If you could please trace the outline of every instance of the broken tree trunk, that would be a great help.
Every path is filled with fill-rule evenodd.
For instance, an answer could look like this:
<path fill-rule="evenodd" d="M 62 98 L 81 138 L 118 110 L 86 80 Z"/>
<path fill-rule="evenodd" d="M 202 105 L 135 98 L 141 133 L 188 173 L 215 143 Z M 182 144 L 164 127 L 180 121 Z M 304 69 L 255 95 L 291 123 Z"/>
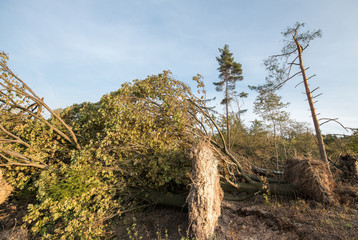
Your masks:
<path fill-rule="evenodd" d="M 218 170 L 218 161 L 213 152 L 209 143 L 205 141 L 201 141 L 193 150 L 193 159 L 192 180 L 191 189 L 188 198 L 189 220 L 194 236 L 199 240 L 207 240 L 211 238 L 217 225 L 218 219 L 221 213 L 221 203 L 224 195 L 220 185 L 220 178 Z"/>

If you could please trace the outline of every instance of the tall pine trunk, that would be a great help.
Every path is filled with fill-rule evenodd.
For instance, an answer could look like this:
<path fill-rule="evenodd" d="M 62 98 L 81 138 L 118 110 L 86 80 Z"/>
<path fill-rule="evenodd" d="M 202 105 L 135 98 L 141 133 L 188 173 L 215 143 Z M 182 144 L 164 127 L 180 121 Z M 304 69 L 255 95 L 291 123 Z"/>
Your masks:
<path fill-rule="evenodd" d="M 228 149 L 230 149 L 230 135 L 229 118 L 229 88 L 228 84 L 229 86 L 228 72 L 226 72 L 226 120 L 227 136 L 227 140 L 226 138 L 227 144 L 226 142 Z"/>
<path fill-rule="evenodd" d="M 305 69 L 303 65 L 302 54 L 302 48 L 295 37 L 294 35 L 293 38 L 296 44 L 298 52 L 299 64 L 301 71 L 305 88 L 306 93 L 310 108 L 311 114 L 315 129 L 317 141 L 318 141 L 319 148 L 321 159 L 322 161 L 326 163 L 326 166 L 329 172 L 331 173 L 325 149 L 325 147 L 322 136 L 320 128 L 320 125 L 318 121 L 316 112 L 313 100 L 309 86 L 307 77 Z"/>

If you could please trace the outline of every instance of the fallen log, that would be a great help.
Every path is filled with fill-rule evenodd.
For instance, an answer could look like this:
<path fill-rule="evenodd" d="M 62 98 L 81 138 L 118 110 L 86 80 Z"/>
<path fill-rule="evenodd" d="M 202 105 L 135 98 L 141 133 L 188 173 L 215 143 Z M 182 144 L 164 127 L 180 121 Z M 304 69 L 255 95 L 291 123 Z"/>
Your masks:
<path fill-rule="evenodd" d="M 187 192 L 180 194 L 166 192 L 152 191 L 144 192 L 138 194 L 138 198 L 145 200 L 154 204 L 182 208 L 187 208 L 186 200 L 189 192 Z M 245 196 L 241 198 L 239 197 L 233 198 L 231 193 L 246 193 L 250 196 L 261 191 L 262 191 L 262 183 L 253 184 L 247 183 L 237 183 L 238 189 L 230 184 L 225 182 L 220 184 L 224 192 L 224 200 L 234 201 L 238 201 L 248 199 Z M 289 183 L 269 183 L 269 189 L 272 195 L 273 194 L 288 196 L 296 196 L 302 194 L 297 186 Z"/>

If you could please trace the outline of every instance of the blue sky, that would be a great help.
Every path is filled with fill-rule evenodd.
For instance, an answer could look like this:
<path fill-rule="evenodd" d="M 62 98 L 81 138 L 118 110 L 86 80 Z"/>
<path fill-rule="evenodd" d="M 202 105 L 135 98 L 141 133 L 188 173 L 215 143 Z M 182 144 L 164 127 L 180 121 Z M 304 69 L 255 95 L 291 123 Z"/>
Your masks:
<path fill-rule="evenodd" d="M 242 64 L 243 68 L 244 81 L 237 84 L 237 91 L 249 91 L 249 97 L 243 106 L 250 111 L 243 117 L 246 123 L 257 118 L 251 111 L 256 94 L 248 90 L 247 85 L 263 84 L 266 74 L 262 61 L 270 55 L 279 53 L 282 46 L 281 32 L 296 22 L 306 22 L 306 29 L 322 29 L 323 37 L 312 42 L 304 57 L 305 65 L 310 67 L 310 74 L 316 73 L 317 77 L 312 80 L 312 87 L 320 86 L 321 96 L 316 107 L 321 117 L 338 117 L 343 124 L 352 127 L 358 127 L 358 105 L 357 101 L 358 81 L 358 1 L 354 0 L 309 0 L 296 1 L 280 0 L 254 0 L 250 1 L 226 0 L 219 1 L 207 0 L 140 0 L 60 0 L 0 0 L 0 26 L 1 30 L 0 49 L 10 54 L 10 66 L 16 74 L 29 84 L 53 108 L 64 107 L 85 101 L 97 102 L 103 94 L 119 89 L 122 83 L 136 79 L 142 79 L 149 75 L 160 73 L 164 70 L 171 70 L 178 80 L 191 84 L 191 78 L 198 73 L 204 76 L 209 98 L 223 95 L 216 92 L 212 82 L 218 81 L 217 62 L 215 57 L 219 55 L 218 49 L 228 44 L 236 60 Z M 288 109 L 294 119 L 307 122 L 312 125 L 302 86 L 295 88 L 300 79 L 295 79 L 279 92 L 284 101 L 292 103 Z M 322 125 L 323 133 L 345 133 L 337 124 Z M 224 108 L 219 105 L 218 110 Z"/>

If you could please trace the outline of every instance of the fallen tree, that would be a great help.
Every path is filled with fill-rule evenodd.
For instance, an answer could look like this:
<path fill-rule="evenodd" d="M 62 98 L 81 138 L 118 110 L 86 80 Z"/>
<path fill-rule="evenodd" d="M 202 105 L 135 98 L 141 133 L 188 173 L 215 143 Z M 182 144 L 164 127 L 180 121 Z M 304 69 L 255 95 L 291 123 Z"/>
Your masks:
<path fill-rule="evenodd" d="M 55 152 L 69 143 L 73 148 L 80 149 L 76 136 L 69 125 L 64 122 L 62 118 L 45 103 L 44 99 L 40 97 L 21 79 L 11 71 L 7 64 L 8 58 L 6 53 L 0 51 L 0 167 L 9 167 L 13 166 L 30 167 L 45 169 L 49 167 L 49 159 L 55 160 Z M 51 118 L 47 120 L 44 116 L 44 112 L 50 113 Z"/>
<path fill-rule="evenodd" d="M 210 108 L 206 107 L 204 97 L 196 97 L 187 85 L 174 79 L 169 71 L 125 84 L 118 90 L 103 96 L 99 102 L 76 104 L 65 109 L 60 113 L 53 111 L 20 79 L 13 74 L 6 65 L 2 65 L 2 77 L 0 129 L 0 165 L 4 170 L 6 177 L 16 182 L 20 179 L 26 179 L 33 184 L 31 189 L 36 189 L 38 203 L 30 206 L 25 221 L 34 235 L 52 237 L 54 232 L 69 237 L 81 237 L 84 232 L 87 237 L 102 237 L 106 235 L 105 222 L 114 217 L 149 204 L 164 204 L 182 207 L 185 203 L 191 178 L 194 180 L 197 193 L 201 192 L 202 182 L 195 182 L 196 173 L 190 173 L 195 167 L 190 149 L 202 140 L 207 142 L 203 151 L 212 151 L 214 155 L 205 160 L 219 165 L 209 168 L 221 174 L 220 184 L 224 194 L 220 190 L 216 191 L 218 200 L 205 205 L 216 205 L 217 210 L 223 194 L 225 199 L 239 200 L 259 194 L 278 194 L 294 196 L 301 191 L 300 186 L 277 180 L 264 178 L 254 175 L 243 164 L 239 157 L 228 149 L 224 136 L 211 114 Z M 42 109 L 46 109 L 52 114 L 50 119 L 45 119 L 42 114 Z M 38 169 L 35 176 L 30 174 L 23 169 Z M 200 89 L 204 85 L 199 76 L 195 78 Z M 219 188 L 219 179 L 211 180 Z M 197 216 L 202 215 L 198 205 Z M 24 172 L 15 177 L 14 172 Z M 197 229 L 201 228 L 201 223 L 197 223 Z M 200 199 L 191 195 L 191 199 Z M 218 141 L 213 136 L 218 136 Z M 19 184 L 15 188 L 20 189 Z M 80 230 L 75 232 L 71 229 Z"/>

